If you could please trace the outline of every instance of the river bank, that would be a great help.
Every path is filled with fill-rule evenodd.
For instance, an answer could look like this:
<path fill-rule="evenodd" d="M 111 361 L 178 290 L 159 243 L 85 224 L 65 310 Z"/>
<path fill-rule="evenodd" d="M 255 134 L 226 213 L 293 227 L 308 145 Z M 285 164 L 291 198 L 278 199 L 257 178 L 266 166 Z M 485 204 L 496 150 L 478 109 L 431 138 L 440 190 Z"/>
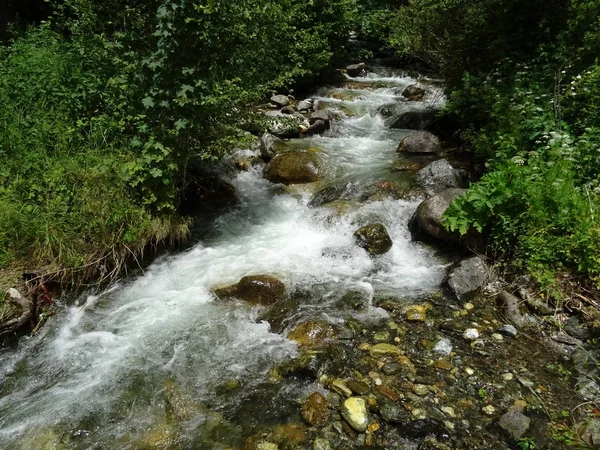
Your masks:
<path fill-rule="evenodd" d="M 248 161 L 245 169 L 226 181 L 236 189 L 237 199 L 200 232 L 199 242 L 185 252 L 163 255 L 139 276 L 72 303 L 56 298 L 55 314 L 36 336 L 25 338 L 15 348 L 1 349 L 0 443 L 6 448 L 241 448 L 250 449 L 335 448 L 504 449 L 533 438 L 540 448 L 565 448 L 552 439 L 551 424 L 561 421 L 566 411 L 576 419 L 581 401 L 563 380 L 570 356 L 584 343 L 567 338 L 543 339 L 549 328 L 542 321 L 518 331 L 495 305 L 495 298 L 506 286 L 495 282 L 490 272 L 463 299 L 445 278 L 459 254 L 415 241 L 408 225 L 427 195 L 433 198 L 449 189 L 461 189 L 468 174 L 440 162 L 444 153 L 409 155 L 410 129 L 393 127 L 399 116 L 389 105 L 404 105 L 419 121 L 444 100 L 437 85 L 381 67 L 315 93 L 304 116 L 324 112 L 329 123 L 328 132 L 277 142 L 268 167 L 260 148 L 239 150 L 233 161 Z M 310 183 L 288 183 L 281 171 L 273 177 L 275 157 L 301 153 Z M 357 244 L 356 232 L 369 224 L 381 224 L 393 244 L 379 256 Z M 402 93 L 419 80 L 426 92 L 409 102 Z M 245 290 L 236 283 L 248 276 L 262 276 L 260 284 Z M 275 131 L 288 121 L 272 112 Z M 442 170 L 420 172 L 433 162 Z"/>

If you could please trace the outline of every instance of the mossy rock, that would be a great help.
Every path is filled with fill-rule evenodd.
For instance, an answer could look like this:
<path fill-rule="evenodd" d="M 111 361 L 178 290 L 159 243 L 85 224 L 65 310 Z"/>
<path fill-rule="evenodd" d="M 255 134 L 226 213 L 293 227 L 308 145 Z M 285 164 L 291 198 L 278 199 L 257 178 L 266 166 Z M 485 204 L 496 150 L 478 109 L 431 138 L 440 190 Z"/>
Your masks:
<path fill-rule="evenodd" d="M 283 282 L 277 278 L 269 275 L 251 275 L 242 278 L 236 287 L 236 297 L 253 304 L 266 305 L 271 305 L 284 298 L 285 293 L 285 286 Z"/>
<path fill-rule="evenodd" d="M 392 247 L 393 243 L 385 227 L 382 224 L 377 223 L 373 224 L 370 224 L 357 230 L 354 234 L 356 244 L 360 247 L 365 249 L 372 255 L 380 255 L 389 251 Z"/>
<path fill-rule="evenodd" d="M 297 342 L 300 346 L 311 347 L 317 347 L 323 345 L 326 340 L 334 335 L 334 331 L 331 325 L 324 321 L 309 321 L 299 325 L 289 333 L 288 338 Z"/>
<path fill-rule="evenodd" d="M 313 152 L 301 151 L 302 152 L 285 153 L 275 156 L 267 165 L 264 170 L 264 178 L 274 183 L 291 184 L 302 184 L 316 182 L 322 177 L 323 173 L 319 159 Z"/>

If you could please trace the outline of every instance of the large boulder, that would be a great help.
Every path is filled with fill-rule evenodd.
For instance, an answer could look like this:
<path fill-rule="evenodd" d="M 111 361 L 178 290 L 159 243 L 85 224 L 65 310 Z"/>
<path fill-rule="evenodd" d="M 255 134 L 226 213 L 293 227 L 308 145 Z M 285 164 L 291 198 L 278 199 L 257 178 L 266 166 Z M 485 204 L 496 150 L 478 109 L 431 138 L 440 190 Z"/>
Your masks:
<path fill-rule="evenodd" d="M 441 159 L 431 163 L 418 172 L 416 178 L 416 182 L 418 186 L 425 190 L 428 195 L 433 195 L 451 188 L 455 188 L 464 187 L 463 179 L 458 171 L 453 168 L 447 160 Z"/>
<path fill-rule="evenodd" d="M 309 111 L 312 107 L 313 103 L 312 100 L 308 99 L 304 100 L 303 100 L 298 103 L 296 109 L 299 111 Z"/>
<path fill-rule="evenodd" d="M 215 294 L 220 298 L 235 297 L 255 305 L 272 305 L 285 297 L 285 286 L 283 282 L 274 276 L 266 275 L 250 275 L 242 278 L 237 284 L 222 288 L 215 289 Z"/>
<path fill-rule="evenodd" d="M 328 121 L 326 122 L 322 120 L 317 120 L 312 123 L 312 125 L 303 131 L 304 134 L 309 135 L 321 134 L 328 130 L 329 128 L 329 123 Z"/>
<path fill-rule="evenodd" d="M 358 246 L 368 251 L 372 255 L 378 255 L 383 254 L 389 251 L 393 244 L 391 239 L 385 227 L 382 224 L 376 223 L 374 224 L 370 224 L 357 230 L 354 234 L 355 241 Z"/>
<path fill-rule="evenodd" d="M 422 100 L 425 94 L 425 90 L 423 86 L 418 83 L 414 83 L 405 88 L 402 93 L 402 96 L 406 98 L 410 101 L 418 101 Z"/>
<path fill-rule="evenodd" d="M 346 73 L 351 77 L 355 77 L 364 76 L 366 72 L 366 67 L 364 63 L 361 63 L 357 64 L 353 64 L 346 67 Z"/>
<path fill-rule="evenodd" d="M 452 267 L 444 283 L 456 297 L 459 300 L 465 302 L 469 301 L 477 295 L 483 287 L 488 277 L 488 268 L 482 257 L 476 256 L 462 260 Z"/>
<path fill-rule="evenodd" d="M 317 110 L 312 113 L 309 121 L 311 125 L 317 121 L 317 120 L 321 120 L 328 123 L 330 121 L 330 117 L 326 110 Z"/>
<path fill-rule="evenodd" d="M 405 129 L 422 130 L 427 128 L 434 120 L 438 112 L 437 108 L 430 107 L 423 109 L 411 109 L 400 112 L 391 116 L 386 120 L 386 124 L 391 128 L 398 129 Z"/>
<path fill-rule="evenodd" d="M 420 237 L 424 235 L 439 240 L 450 243 L 458 243 L 460 239 L 460 234 L 450 232 L 443 226 L 442 221 L 443 214 L 454 200 L 465 193 L 467 189 L 452 188 L 441 192 L 422 202 L 418 207 L 410 222 L 409 226 L 416 238 Z"/>
<path fill-rule="evenodd" d="M 268 180 L 274 183 L 291 184 L 301 184 L 314 182 L 319 180 L 322 174 L 322 170 L 318 157 L 312 153 L 304 151 L 304 152 L 283 153 L 276 156 L 268 163 L 264 170 L 264 177 Z"/>
<path fill-rule="evenodd" d="M 417 131 L 419 132 L 414 132 L 402 139 L 397 149 L 398 152 L 405 152 L 413 154 L 437 154 L 441 152 L 441 144 L 439 139 L 431 133 L 426 131 Z"/>
<path fill-rule="evenodd" d="M 270 101 L 276 105 L 281 108 L 286 106 L 288 105 L 290 101 L 288 97 L 284 95 L 278 94 L 280 95 L 275 95 L 271 97 Z"/>
<path fill-rule="evenodd" d="M 276 157 L 276 152 L 275 147 L 278 142 L 281 142 L 281 139 L 268 133 L 264 133 L 260 139 L 260 151 L 261 155 L 265 161 L 270 161 L 275 155 Z"/>

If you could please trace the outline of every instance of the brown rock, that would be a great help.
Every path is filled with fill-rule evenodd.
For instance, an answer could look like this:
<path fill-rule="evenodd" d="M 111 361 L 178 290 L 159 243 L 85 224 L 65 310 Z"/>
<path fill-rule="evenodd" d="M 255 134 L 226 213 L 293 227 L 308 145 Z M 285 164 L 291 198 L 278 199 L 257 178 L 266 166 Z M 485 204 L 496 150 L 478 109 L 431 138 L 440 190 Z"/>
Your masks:
<path fill-rule="evenodd" d="M 282 299 L 285 293 L 285 286 L 282 281 L 272 276 L 266 275 L 252 275 L 243 277 L 237 285 L 235 291 L 236 297 L 253 304 L 266 305 L 271 305 Z"/>
<path fill-rule="evenodd" d="M 326 399 L 320 392 L 315 392 L 308 397 L 308 398 L 301 407 L 301 414 L 303 419 L 310 425 L 316 427 L 322 427 L 328 424 L 329 416 L 329 412 Z"/>
<path fill-rule="evenodd" d="M 318 157 L 312 152 L 301 152 L 285 153 L 276 155 L 267 165 L 264 170 L 264 177 L 268 180 L 274 183 L 291 184 L 303 184 L 318 181 L 322 175 L 322 171 Z"/>
<path fill-rule="evenodd" d="M 289 333 L 288 338 L 297 342 L 299 345 L 304 346 L 313 347 L 322 345 L 324 341 L 333 335 L 333 328 L 327 322 L 321 321 L 309 321 L 299 325 Z"/>

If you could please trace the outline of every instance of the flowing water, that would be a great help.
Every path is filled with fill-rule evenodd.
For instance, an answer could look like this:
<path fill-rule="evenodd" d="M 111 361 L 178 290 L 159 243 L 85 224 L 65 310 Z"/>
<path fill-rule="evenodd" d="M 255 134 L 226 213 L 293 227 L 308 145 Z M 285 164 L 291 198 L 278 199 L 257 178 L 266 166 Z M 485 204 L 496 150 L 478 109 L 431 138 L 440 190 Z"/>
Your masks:
<path fill-rule="evenodd" d="M 359 312 L 344 311 L 337 307 L 340 296 L 349 291 L 360 291 L 369 302 L 376 294 L 391 293 L 398 297 L 415 298 L 437 290 L 446 265 L 431 250 L 411 241 L 406 225 L 418 202 L 386 198 L 355 204 L 346 214 L 336 215 L 326 208 L 309 206 L 311 194 L 304 190 L 286 191 L 262 178 L 262 167 L 256 167 L 230 180 L 238 190 L 239 203 L 215 220 L 198 242 L 187 251 L 162 257 L 137 278 L 120 283 L 102 293 L 81 298 L 75 304 L 57 303 L 56 313 L 36 336 L 22 339 L 16 349 L 2 349 L 0 373 L 0 448 L 141 448 L 140 440 L 152 441 L 172 432 L 168 424 L 169 409 L 186 404 L 192 412 L 177 425 L 177 440 L 181 448 L 200 448 L 205 434 L 216 433 L 209 423 L 228 414 L 230 433 L 243 433 L 234 419 L 261 411 L 260 395 L 252 396 L 266 384 L 268 369 L 299 354 L 295 343 L 286 338 L 287 331 L 301 320 L 319 318 L 341 327 L 349 319 L 365 323 L 385 320 L 388 313 L 371 305 Z M 410 78 L 384 72 L 354 81 L 351 87 L 325 88 L 316 95 L 338 119 L 325 135 L 293 141 L 287 145 L 317 151 L 327 172 L 323 185 L 346 182 L 359 189 L 375 182 L 391 180 L 406 185 L 408 178 L 391 170 L 400 158 L 395 149 L 407 130 L 390 130 L 375 112 L 381 105 L 400 100 L 401 89 L 415 81 Z M 260 321 L 261 308 L 216 300 L 211 287 L 234 283 L 248 274 L 273 274 L 284 280 L 288 293 L 297 302 L 281 333 L 275 333 L 266 321 Z M 390 252 L 375 259 L 354 245 L 352 233 L 359 227 L 374 221 L 385 224 L 394 243 Z M 289 385 L 276 394 L 297 410 L 294 399 L 305 387 Z M 231 394 L 218 396 L 223 383 L 243 386 Z M 440 100 L 430 97 L 416 107 Z"/>

